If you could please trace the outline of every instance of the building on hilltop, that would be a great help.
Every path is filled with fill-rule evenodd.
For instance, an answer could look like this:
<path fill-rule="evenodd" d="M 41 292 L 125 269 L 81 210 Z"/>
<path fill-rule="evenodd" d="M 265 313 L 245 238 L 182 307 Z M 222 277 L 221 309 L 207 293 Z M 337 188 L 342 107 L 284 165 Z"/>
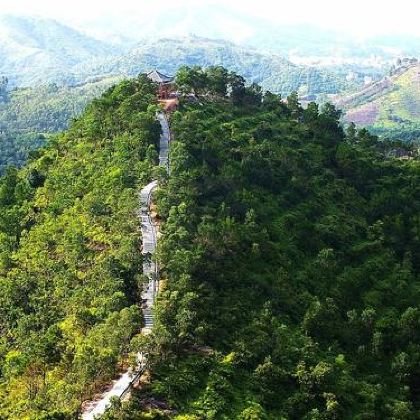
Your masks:
<path fill-rule="evenodd" d="M 147 77 L 153 82 L 158 84 L 158 95 L 159 99 L 163 100 L 173 97 L 174 89 L 175 85 L 174 84 L 174 78 L 163 74 L 156 70 L 150 71 L 152 72 L 147 73 Z"/>

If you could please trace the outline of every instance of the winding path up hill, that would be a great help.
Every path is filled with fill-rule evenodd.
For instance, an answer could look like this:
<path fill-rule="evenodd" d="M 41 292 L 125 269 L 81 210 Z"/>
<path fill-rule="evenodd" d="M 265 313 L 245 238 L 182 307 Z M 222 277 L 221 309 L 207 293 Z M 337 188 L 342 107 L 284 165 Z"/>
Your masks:
<path fill-rule="evenodd" d="M 139 196 L 140 211 L 139 214 L 141 224 L 142 238 L 142 253 L 144 258 L 143 267 L 143 274 L 147 277 L 148 281 L 143 285 L 142 299 L 141 303 L 144 321 L 144 327 L 141 332 L 145 334 L 150 333 L 153 327 L 153 306 L 158 290 L 159 275 L 157 263 L 152 260 L 152 256 L 155 252 L 157 244 L 157 228 L 151 217 L 150 211 L 152 192 L 158 185 L 158 181 L 153 181 L 140 190 Z M 111 388 L 104 393 L 96 400 L 85 405 L 82 415 L 82 420 L 93 420 L 101 416 L 111 404 L 111 399 L 116 397 L 120 399 L 124 397 L 144 371 L 147 365 L 147 360 L 144 355 L 138 354 L 138 366 L 134 370 L 130 368 L 122 374 L 120 378 L 113 383 Z M 159 165 L 166 167 L 169 172 L 169 148 L 170 134 L 168 122 L 164 114 L 160 113 L 157 117 L 161 125 L 162 133 L 160 138 L 159 159 Z"/>

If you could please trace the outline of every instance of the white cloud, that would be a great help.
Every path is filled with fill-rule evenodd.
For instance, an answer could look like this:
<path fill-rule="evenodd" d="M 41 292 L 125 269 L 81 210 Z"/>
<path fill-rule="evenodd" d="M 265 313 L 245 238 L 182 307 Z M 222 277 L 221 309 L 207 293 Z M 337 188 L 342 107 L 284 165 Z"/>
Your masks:
<path fill-rule="evenodd" d="M 102 17 L 113 17 L 114 23 L 120 19 L 138 19 L 139 23 L 153 20 L 157 21 L 161 12 L 168 9 L 184 11 L 207 8 L 211 10 L 212 6 L 221 6 L 230 9 L 233 17 L 237 12 L 253 17 L 258 17 L 281 24 L 309 23 L 328 28 L 342 30 L 360 36 L 381 33 L 409 33 L 420 35 L 420 26 L 418 21 L 420 14 L 420 2 L 416 0 L 342 0 L 299 0 L 295 1 L 265 0 L 165 0 L 158 1 L 150 0 L 77 0 L 66 1 L 55 0 L 0 0 L 0 13 L 14 13 L 35 14 L 47 17 L 52 17 L 69 22 L 82 24 L 99 20 Z M 244 25 L 239 30 L 244 32 L 249 31 Z M 170 21 L 161 23 L 170 26 Z"/>

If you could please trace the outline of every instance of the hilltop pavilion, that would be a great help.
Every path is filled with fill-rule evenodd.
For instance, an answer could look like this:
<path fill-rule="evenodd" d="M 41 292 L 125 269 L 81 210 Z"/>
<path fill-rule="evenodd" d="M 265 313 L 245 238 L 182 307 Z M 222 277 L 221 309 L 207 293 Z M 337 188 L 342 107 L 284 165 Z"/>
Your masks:
<path fill-rule="evenodd" d="M 159 99 L 169 99 L 174 87 L 174 78 L 163 74 L 156 70 L 154 70 L 148 73 L 147 72 L 147 77 L 153 82 L 158 84 L 158 95 Z"/>

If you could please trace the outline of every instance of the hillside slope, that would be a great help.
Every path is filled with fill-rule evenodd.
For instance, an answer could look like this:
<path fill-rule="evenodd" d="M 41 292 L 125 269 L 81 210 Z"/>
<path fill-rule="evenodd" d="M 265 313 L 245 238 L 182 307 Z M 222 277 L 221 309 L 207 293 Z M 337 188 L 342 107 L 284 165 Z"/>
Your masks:
<path fill-rule="evenodd" d="M 420 141 L 420 64 L 418 63 L 398 70 L 396 74 L 386 77 L 380 81 L 369 86 L 359 92 L 347 97 L 341 99 L 336 102 L 337 106 L 341 108 L 345 111 L 344 119 L 348 122 L 353 122 L 359 125 L 370 127 L 376 131 L 381 132 L 393 137 L 399 137 Z"/>
<path fill-rule="evenodd" d="M 25 162 L 30 151 L 44 144 L 47 137 L 60 131 L 67 129 L 72 120 L 80 115 L 91 101 L 99 96 L 111 86 L 122 78 L 106 78 L 89 83 L 85 83 L 75 87 L 61 86 L 53 83 L 41 85 L 35 87 L 15 89 L 8 93 L 6 101 L 0 101 L 0 176 L 8 165 L 22 166 Z"/>
<path fill-rule="evenodd" d="M 153 167 L 158 164 L 157 152 L 160 130 L 155 114 L 158 109 L 155 88 L 145 77 L 121 83 L 93 102 L 67 133 L 51 139 L 47 147 L 38 151 L 29 164 L 19 171 L 10 168 L 0 182 L 0 419 L 75 419 L 82 401 L 92 396 L 93 392 L 112 379 L 119 371 L 119 364 L 128 354 L 131 337 L 140 331 L 143 322 L 139 305 L 142 281 L 141 241 L 137 213 L 138 208 L 137 191 L 151 180 Z"/>
<path fill-rule="evenodd" d="M 313 103 L 304 110 L 290 97 L 287 106 L 269 94 L 261 100 L 230 101 L 226 98 L 216 101 L 184 104 L 172 118 L 171 177 L 159 194 L 158 213 L 164 218 L 158 256 L 165 287 L 158 300 L 157 323 L 150 341 L 142 341 L 138 346 L 150 354 L 155 363 L 151 370 L 151 381 L 136 392 L 132 402 L 115 408 L 106 416 L 105 420 L 127 420 L 135 418 L 190 420 L 207 419 L 323 419 L 415 419 L 420 413 L 419 384 L 418 380 L 420 336 L 417 327 L 420 320 L 419 254 L 420 170 L 419 161 L 384 159 L 385 144 L 363 130 L 345 135 L 339 125 L 339 113 L 328 104 L 320 110 Z"/>
<path fill-rule="evenodd" d="M 156 87 L 144 76 L 118 84 L 88 106 L 83 115 L 65 133 L 53 139 L 21 170 L 9 169 L 0 184 L 0 419 L 76 419 L 83 401 L 109 381 L 139 350 L 149 354 L 151 383 L 138 390 L 129 404 L 116 405 L 104 419 L 164 419 L 178 414 L 178 419 L 380 418 L 413 419 L 419 414 L 418 369 L 420 308 L 418 219 L 420 175 L 418 161 L 386 158 L 389 146 L 363 130 L 345 135 L 338 123 L 339 113 L 332 105 L 300 107 L 294 95 L 284 104 L 277 95 L 263 94 L 257 86 L 248 87 L 239 75 L 208 71 L 202 91 L 208 93 L 197 101 L 182 100 L 179 110 L 172 115 L 171 176 L 157 166 L 160 127 L 157 121 Z M 138 191 L 152 179 L 160 180 L 153 207 L 161 231 L 156 256 L 162 277 L 151 336 L 138 335 L 142 325 L 142 259 L 138 220 Z M 183 84 L 188 92 L 197 78 L 183 69 Z"/>
<path fill-rule="evenodd" d="M 0 104 L 0 129 L 6 130 L 10 132 L 22 134 L 29 133 L 52 133 L 65 130 L 73 118 L 80 116 L 86 107 L 92 100 L 101 96 L 107 89 L 121 81 L 122 77 L 116 77 L 112 78 L 105 78 L 71 87 L 54 83 L 42 84 L 38 86 L 25 88 L 15 89 L 9 92 L 7 101 Z"/>

